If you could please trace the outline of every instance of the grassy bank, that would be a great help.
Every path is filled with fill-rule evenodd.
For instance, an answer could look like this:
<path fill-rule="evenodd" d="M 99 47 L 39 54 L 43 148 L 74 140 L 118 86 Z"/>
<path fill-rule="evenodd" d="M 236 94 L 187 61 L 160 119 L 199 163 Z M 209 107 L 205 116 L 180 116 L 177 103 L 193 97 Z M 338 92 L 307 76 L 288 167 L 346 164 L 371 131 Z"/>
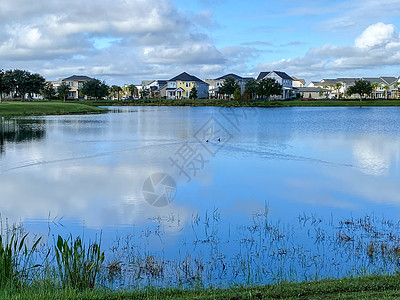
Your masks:
<path fill-rule="evenodd" d="M 1 299 L 375 299 L 379 298 L 388 299 L 398 299 L 400 296 L 400 275 L 392 276 L 372 276 L 356 278 L 346 278 L 338 280 L 323 280 L 315 282 L 291 283 L 285 283 L 254 287 L 234 287 L 227 289 L 208 289 L 186 290 L 177 288 L 169 289 L 156 289 L 152 288 L 140 290 L 122 291 L 111 291 L 106 289 L 98 288 L 94 290 L 85 290 L 81 291 L 70 289 L 63 289 L 54 287 L 34 286 L 12 290 L 3 289 L 0 293 Z"/>
<path fill-rule="evenodd" d="M 364 100 L 360 102 L 359 100 L 298 100 L 300 99 L 292 100 L 257 100 L 239 101 L 227 100 L 205 99 L 199 99 L 193 100 L 189 99 L 179 100 L 157 99 L 138 99 L 140 100 L 124 101 L 113 101 L 109 100 L 91 101 L 85 101 L 86 104 L 96 106 L 121 106 L 125 105 L 142 106 L 206 106 L 229 107 L 307 107 L 329 107 L 336 106 L 349 107 L 372 106 L 400 106 L 400 100 Z"/>
<path fill-rule="evenodd" d="M 51 102 L 4 102 L 0 104 L 0 116 L 29 116 L 52 115 L 79 114 L 87 114 L 102 113 L 107 111 L 106 109 L 88 105 L 80 103 L 73 103 Z"/>

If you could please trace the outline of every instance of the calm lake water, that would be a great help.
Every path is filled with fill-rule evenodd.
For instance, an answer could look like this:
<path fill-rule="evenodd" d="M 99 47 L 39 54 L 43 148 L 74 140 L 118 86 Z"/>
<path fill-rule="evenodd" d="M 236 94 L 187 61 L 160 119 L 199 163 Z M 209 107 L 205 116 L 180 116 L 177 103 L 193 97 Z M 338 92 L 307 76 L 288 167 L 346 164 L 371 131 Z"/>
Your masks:
<path fill-rule="evenodd" d="M 318 230 L 324 230 L 324 237 L 331 235 L 336 237 L 341 220 L 372 218 L 382 225 L 386 219 L 395 223 L 400 220 L 400 108 L 264 108 L 164 107 L 117 107 L 111 113 L 99 115 L 58 116 L 1 119 L 0 178 L 0 210 L 3 220 L 7 219 L 9 223 L 22 222 L 26 230 L 53 240 L 56 234 L 91 237 L 101 235 L 103 247 L 117 258 L 115 243 L 119 245 L 129 237 L 129 242 L 135 245 L 134 251 L 168 259 L 182 259 L 188 255 L 198 255 L 226 270 L 229 262 L 245 255 L 251 263 L 257 264 L 255 252 L 267 251 L 258 261 L 272 260 L 280 271 L 266 271 L 271 276 L 254 275 L 253 281 L 261 282 L 272 281 L 285 269 L 286 275 L 300 281 L 315 276 L 318 268 L 321 276 L 344 276 L 353 268 L 370 264 L 371 256 L 364 256 L 359 263 L 354 256 L 347 270 L 336 264 L 325 266 L 315 259 L 329 259 L 336 250 L 327 244 L 315 245 L 322 238 Z M 221 281 L 244 282 L 247 278 L 237 265 L 230 274 L 219 274 Z M 276 236 L 277 247 L 272 240 L 265 244 L 266 231 L 257 232 L 261 222 L 284 233 Z M 305 256 L 291 263 L 281 258 L 300 244 Z M 257 236 L 261 244 L 253 244 Z M 210 278 L 210 282 L 218 282 L 218 278 Z"/>

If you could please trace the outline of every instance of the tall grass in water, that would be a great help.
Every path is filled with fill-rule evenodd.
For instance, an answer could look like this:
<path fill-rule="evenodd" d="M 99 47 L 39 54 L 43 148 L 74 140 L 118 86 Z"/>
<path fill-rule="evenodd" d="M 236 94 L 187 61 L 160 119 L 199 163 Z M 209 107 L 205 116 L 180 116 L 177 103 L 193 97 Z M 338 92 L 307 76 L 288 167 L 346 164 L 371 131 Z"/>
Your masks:
<path fill-rule="evenodd" d="M 3 242 L 3 236 L 0 234 L 0 283 L 1 287 L 8 286 L 18 286 L 22 284 L 23 280 L 29 278 L 30 272 L 41 266 L 39 264 L 33 265 L 31 263 L 31 259 L 32 255 L 36 250 L 41 239 L 42 238 L 37 239 L 30 250 L 28 250 L 27 243 L 27 238 L 28 234 L 23 235 L 20 240 L 17 233 L 13 233 L 9 241 L 7 237 Z"/>
<path fill-rule="evenodd" d="M 104 261 L 104 252 L 101 252 L 99 243 L 94 243 L 90 244 L 87 250 L 80 237 L 77 237 L 73 242 L 71 236 L 71 241 L 65 240 L 59 235 L 55 249 L 55 254 L 61 282 L 64 288 L 70 288 L 82 290 L 85 289 L 93 289 L 95 286 L 97 276 Z"/>

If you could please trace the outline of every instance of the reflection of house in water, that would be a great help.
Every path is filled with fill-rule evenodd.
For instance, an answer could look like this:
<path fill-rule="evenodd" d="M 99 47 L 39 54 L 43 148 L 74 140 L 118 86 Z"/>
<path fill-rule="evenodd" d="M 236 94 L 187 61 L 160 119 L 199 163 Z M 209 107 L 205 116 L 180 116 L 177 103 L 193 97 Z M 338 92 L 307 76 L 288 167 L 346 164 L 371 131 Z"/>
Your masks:
<path fill-rule="evenodd" d="M 23 119 L 16 119 L 0 118 L 0 153 L 5 152 L 5 148 L 8 143 L 20 143 L 43 139 L 45 136 L 45 120 Z"/>

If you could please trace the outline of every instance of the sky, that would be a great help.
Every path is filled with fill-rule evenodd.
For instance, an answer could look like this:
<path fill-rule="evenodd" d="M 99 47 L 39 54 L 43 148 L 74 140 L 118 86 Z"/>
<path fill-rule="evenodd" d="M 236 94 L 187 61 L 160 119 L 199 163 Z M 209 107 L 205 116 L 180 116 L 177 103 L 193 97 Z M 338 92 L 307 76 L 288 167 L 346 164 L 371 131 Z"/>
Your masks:
<path fill-rule="evenodd" d="M 231 73 L 246 77 L 255 77 L 262 71 L 282 71 L 307 81 L 318 81 L 324 78 L 400 76 L 400 38 L 399 34 L 400 0 L 315 0 L 295 1 L 289 0 L 271 1 L 249 0 L 245 1 L 229 0 L 49 0 L 3 0 L 0 6 L 0 69 L 22 69 L 41 74 L 49 81 L 74 75 L 85 75 L 105 80 L 107 84 L 140 84 L 142 80 L 169 79 L 185 71 L 202 79 L 219 77 Z"/>

